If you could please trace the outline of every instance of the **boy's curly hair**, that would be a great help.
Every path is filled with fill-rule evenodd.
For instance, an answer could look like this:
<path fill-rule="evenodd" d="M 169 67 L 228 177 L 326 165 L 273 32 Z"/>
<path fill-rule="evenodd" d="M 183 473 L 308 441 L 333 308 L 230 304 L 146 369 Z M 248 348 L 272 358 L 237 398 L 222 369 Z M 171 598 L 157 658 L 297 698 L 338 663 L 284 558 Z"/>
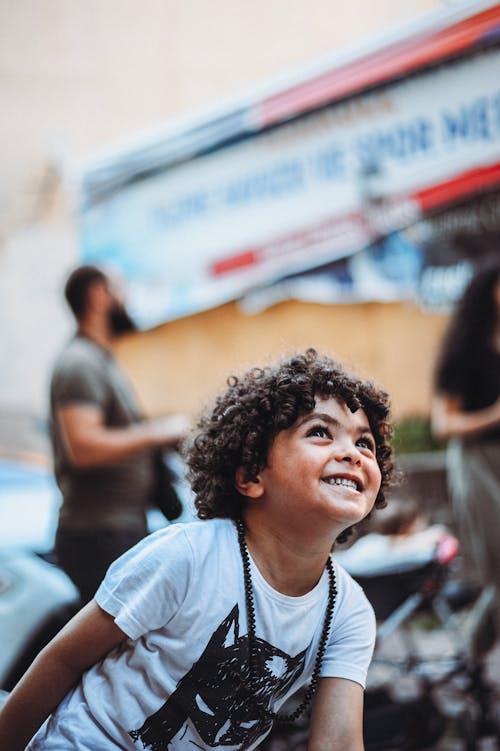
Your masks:
<path fill-rule="evenodd" d="M 214 408 L 200 419 L 197 432 L 185 450 L 188 467 L 188 477 L 195 495 L 195 504 L 199 518 L 206 519 L 217 517 L 238 518 L 247 499 L 236 490 L 235 483 L 236 470 L 243 467 L 246 480 L 255 480 L 260 472 L 267 464 L 268 451 L 275 437 L 279 432 L 292 426 L 300 416 L 314 409 L 316 396 L 340 398 L 353 412 L 362 407 L 366 414 L 376 443 L 376 455 L 382 478 L 381 487 L 374 505 L 379 508 L 386 506 L 384 491 L 389 484 L 393 468 L 391 442 L 392 431 L 389 419 L 389 396 L 373 384 L 348 373 L 340 364 L 311 348 L 303 353 L 282 360 L 274 366 L 250 369 L 240 377 L 232 376 L 228 378 L 226 391 L 217 397 Z M 347 530 L 338 539 L 339 543 L 350 534 Z"/>

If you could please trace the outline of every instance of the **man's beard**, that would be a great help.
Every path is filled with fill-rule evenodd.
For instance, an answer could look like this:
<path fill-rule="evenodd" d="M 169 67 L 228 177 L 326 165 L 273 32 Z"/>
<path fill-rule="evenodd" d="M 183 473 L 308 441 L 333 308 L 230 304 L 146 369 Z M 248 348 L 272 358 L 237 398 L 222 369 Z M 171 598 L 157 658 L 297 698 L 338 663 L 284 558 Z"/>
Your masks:
<path fill-rule="evenodd" d="M 116 303 L 109 311 L 109 318 L 108 320 L 111 332 L 114 337 L 118 337 L 122 335 L 136 331 L 137 327 L 124 306 L 120 303 Z"/>

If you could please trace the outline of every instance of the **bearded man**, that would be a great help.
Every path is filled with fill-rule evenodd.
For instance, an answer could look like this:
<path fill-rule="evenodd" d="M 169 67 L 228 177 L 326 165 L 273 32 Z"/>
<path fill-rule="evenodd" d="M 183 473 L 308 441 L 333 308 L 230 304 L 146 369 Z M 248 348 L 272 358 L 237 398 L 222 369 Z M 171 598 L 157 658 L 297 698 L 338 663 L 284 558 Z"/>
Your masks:
<path fill-rule="evenodd" d="M 135 327 L 113 279 L 97 267 L 86 265 L 73 270 L 66 283 L 65 296 L 76 321 L 76 332 L 58 357 L 52 374 L 50 390 L 51 434 L 56 481 L 62 493 L 55 546 L 58 563 L 78 588 L 83 604 L 92 598 L 110 563 L 144 537 L 147 533 L 146 508 L 153 498 L 156 477 L 154 457 L 159 448 L 175 447 L 188 431 L 190 421 L 182 414 L 161 419 L 145 420 L 133 390 L 113 353 L 113 344 L 120 335 L 133 331 Z"/>

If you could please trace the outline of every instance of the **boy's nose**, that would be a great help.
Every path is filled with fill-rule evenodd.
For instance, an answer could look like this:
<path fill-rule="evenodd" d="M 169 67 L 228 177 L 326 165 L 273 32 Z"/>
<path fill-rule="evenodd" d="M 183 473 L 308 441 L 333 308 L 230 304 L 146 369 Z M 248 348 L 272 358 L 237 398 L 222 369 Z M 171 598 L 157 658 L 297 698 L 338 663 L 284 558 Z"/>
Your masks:
<path fill-rule="evenodd" d="M 358 448 L 353 444 L 349 444 L 347 443 L 337 447 L 335 453 L 335 457 L 337 461 L 349 463 L 360 463 L 361 459 L 361 453 Z"/>

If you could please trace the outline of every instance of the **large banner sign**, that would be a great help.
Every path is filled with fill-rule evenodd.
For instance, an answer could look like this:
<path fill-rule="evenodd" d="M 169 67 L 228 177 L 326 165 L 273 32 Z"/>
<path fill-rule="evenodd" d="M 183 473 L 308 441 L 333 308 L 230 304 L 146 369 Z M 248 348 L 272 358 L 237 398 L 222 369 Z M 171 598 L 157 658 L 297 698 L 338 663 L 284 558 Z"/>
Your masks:
<path fill-rule="evenodd" d="M 330 303 L 357 303 L 377 300 L 388 302 L 412 300 L 428 311 L 448 312 L 460 296 L 477 266 L 500 254 L 500 191 L 492 191 L 419 220 L 405 229 L 393 232 L 361 250 L 319 268 L 286 277 L 275 283 L 250 292 L 242 298 L 240 304 L 247 313 L 256 313 L 276 303 L 291 298 L 309 302 Z"/>
<path fill-rule="evenodd" d="M 262 288 L 352 256 L 352 263 L 363 263 L 359 251 L 380 246 L 381 238 L 401 233 L 429 213 L 500 185 L 500 50 L 491 49 L 466 59 L 461 59 L 308 114 L 138 180 L 87 204 L 80 215 L 84 261 L 119 267 L 127 282 L 131 307 L 140 325 L 146 328 L 248 295 L 249 301 Z M 401 299 L 415 288 L 407 281 L 422 271 L 421 260 L 408 251 L 403 284 L 389 287 L 377 285 L 359 296 L 374 299 Z"/>

